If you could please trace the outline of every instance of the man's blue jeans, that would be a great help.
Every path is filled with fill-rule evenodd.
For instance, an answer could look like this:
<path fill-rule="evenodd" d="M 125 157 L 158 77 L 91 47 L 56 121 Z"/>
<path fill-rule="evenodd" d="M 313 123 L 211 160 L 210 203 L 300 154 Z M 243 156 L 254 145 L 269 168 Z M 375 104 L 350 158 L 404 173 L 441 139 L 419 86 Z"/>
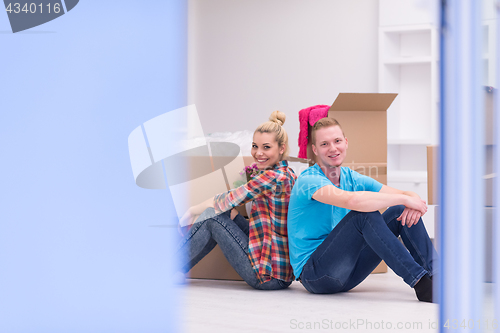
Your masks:
<path fill-rule="evenodd" d="M 256 289 L 265 290 L 273 290 L 286 288 L 292 283 L 272 278 L 272 280 L 261 284 L 258 279 L 248 256 L 249 230 L 249 224 L 247 220 L 239 214 L 232 221 L 229 211 L 215 216 L 214 208 L 209 208 L 202 213 L 195 224 L 191 228 L 188 233 L 181 242 L 177 252 L 187 258 L 187 262 L 182 268 L 183 272 L 187 272 L 202 259 L 218 244 L 228 261 L 235 270 L 244 280 L 247 284 Z"/>
<path fill-rule="evenodd" d="M 382 214 L 378 212 L 362 212 L 352 211 L 347 214 L 332 231 L 324 241 L 313 253 L 304 266 L 300 278 L 305 288 L 312 293 L 326 294 L 347 291 L 353 288 L 363 281 L 383 259 L 391 269 L 405 281 L 410 287 L 414 287 L 418 280 L 427 273 L 432 276 L 433 258 L 437 258 L 437 254 L 432 244 L 421 219 L 418 223 L 409 228 L 402 225 L 397 219 L 404 210 L 405 206 L 395 206 L 390 208 Z M 400 235 L 405 246 L 396 237 Z"/>

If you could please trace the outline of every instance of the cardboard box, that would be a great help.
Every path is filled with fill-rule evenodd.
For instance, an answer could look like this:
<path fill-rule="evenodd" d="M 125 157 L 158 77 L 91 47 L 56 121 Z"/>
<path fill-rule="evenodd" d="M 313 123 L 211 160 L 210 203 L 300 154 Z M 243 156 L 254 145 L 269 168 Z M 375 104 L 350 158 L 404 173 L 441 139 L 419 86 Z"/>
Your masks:
<path fill-rule="evenodd" d="M 349 143 L 349 147 L 343 165 L 352 169 L 364 175 L 370 176 L 383 184 L 387 184 L 387 110 L 398 94 L 366 93 L 340 93 L 330 108 L 328 113 L 328 117 L 336 119 L 341 125 L 345 135 Z M 308 143 L 307 156 L 311 165 L 316 163 L 316 157 L 312 150 L 312 141 Z M 312 127 L 309 125 L 308 132 L 310 138 Z"/>
<path fill-rule="evenodd" d="M 372 177 L 382 183 L 387 185 L 387 121 L 386 110 L 398 94 L 373 94 L 341 93 L 330 108 L 328 116 L 337 119 L 342 126 L 349 141 L 349 147 L 344 166 L 349 167 L 362 174 Z M 198 188 L 207 188 L 215 192 L 206 197 L 223 192 L 230 188 L 235 175 L 239 178 L 239 171 L 243 170 L 244 166 L 235 162 L 236 151 L 228 156 L 219 156 L 218 152 L 228 151 L 228 147 L 215 147 L 212 142 L 209 155 L 208 150 L 193 152 L 190 162 L 190 172 L 195 176 L 205 175 L 222 169 L 221 175 L 214 175 L 210 181 L 213 185 L 201 185 L 202 181 L 194 182 L 189 195 L 197 200 L 204 200 Z M 189 277 L 195 278 L 242 280 L 229 264 L 218 246 L 217 246 L 189 272 Z M 308 160 L 290 157 L 288 160 L 292 162 L 309 162 L 313 165 L 315 158 L 309 143 L 308 150 Z M 383 261 L 373 272 L 378 273 L 387 272 L 387 266 Z M 253 157 L 243 157 L 245 166 L 253 163 Z M 222 184 L 221 179 L 225 179 L 226 189 Z M 244 207 L 239 207 L 240 212 L 244 212 Z"/>
<path fill-rule="evenodd" d="M 239 149 L 236 145 L 224 143 L 210 143 L 210 149 L 200 148 L 184 154 L 184 160 L 172 161 L 168 163 L 170 167 L 166 166 L 167 174 L 184 173 L 184 177 L 181 181 L 191 180 L 189 187 L 188 198 L 187 203 L 178 203 L 185 205 L 186 209 L 196 202 L 200 202 L 210 197 L 233 188 L 233 181 L 243 179 L 239 172 L 243 170 L 244 166 L 248 166 L 254 163 L 253 157 L 249 156 L 240 156 Z M 243 280 L 229 263 L 218 245 L 214 249 L 191 269 L 188 274 L 188 278 L 205 279 L 232 280 Z M 242 216 L 248 217 L 245 205 L 236 208 Z M 225 154 L 229 156 L 219 156 Z M 171 179 L 167 175 L 167 179 Z"/>
<path fill-rule="evenodd" d="M 494 232 L 493 227 L 493 219 L 495 212 L 495 207 L 485 207 L 485 237 L 484 241 L 485 245 L 485 282 L 493 282 L 493 267 L 495 267 L 493 260 L 493 236 Z"/>
<path fill-rule="evenodd" d="M 336 119 L 342 127 L 344 134 L 348 140 L 349 146 L 343 166 L 348 167 L 362 174 L 373 178 L 383 184 L 387 185 L 387 110 L 398 94 L 366 93 L 340 93 L 330 108 L 328 113 L 328 117 Z M 316 157 L 312 150 L 312 141 L 308 143 L 307 156 L 311 164 L 316 163 Z M 387 272 L 387 265 L 383 261 L 372 273 L 378 273 Z M 308 132 L 311 139 L 311 134 L 312 126 L 309 125 Z"/>
<path fill-rule="evenodd" d="M 427 162 L 428 196 L 427 205 L 438 205 L 438 186 L 437 182 L 438 170 L 438 154 L 439 146 L 427 146 Z"/>
<path fill-rule="evenodd" d="M 243 280 L 229 263 L 218 245 L 213 250 L 188 272 L 187 277 L 194 279 L 236 280 Z M 211 158 L 207 156 L 193 156 L 188 161 L 190 165 L 188 173 L 192 176 L 198 176 L 204 170 L 205 173 L 210 172 L 219 166 L 227 164 L 228 158 L 219 156 Z M 383 273 L 387 272 L 387 265 L 382 261 L 372 273 Z M 254 163 L 253 157 L 249 156 L 243 156 L 243 160 L 245 167 Z M 220 186 L 217 182 L 213 182 L 212 188 L 220 189 L 219 193 L 225 191 L 224 186 Z M 248 216 L 244 205 L 236 208 L 243 216 Z M 288 159 L 297 162 L 304 162 L 304 159 L 298 159 L 292 157 Z M 197 198 L 197 191 L 193 198 Z M 354 165 L 351 167 L 360 167 Z M 225 187 L 230 186 L 227 183 Z M 242 167 L 240 171 L 244 168 Z"/>
<path fill-rule="evenodd" d="M 485 100 L 485 130 L 486 128 L 485 137 L 485 145 L 492 145 L 495 143 L 493 142 L 494 122 L 493 116 L 494 110 L 494 93 L 495 89 L 491 87 L 485 87 L 484 102 Z"/>
<path fill-rule="evenodd" d="M 494 122 L 493 115 L 494 103 L 493 99 L 494 95 L 494 89 L 491 87 L 485 87 L 484 91 L 485 111 L 485 121 L 484 125 L 485 131 L 484 143 L 486 160 L 485 161 L 485 174 L 484 178 L 485 184 L 485 206 L 489 207 L 493 206 L 493 183 L 494 179 L 493 162 L 493 148 Z M 438 199 L 438 156 L 439 146 L 427 146 L 427 161 L 428 183 L 428 204 L 438 204 L 439 200 Z"/>
<path fill-rule="evenodd" d="M 222 142 L 213 142 L 208 145 L 188 150 L 164 160 L 165 170 L 176 209 L 179 215 L 190 207 L 209 198 L 233 188 L 233 182 L 242 179 L 240 173 L 246 165 L 253 163 L 253 157 L 241 155 L 239 146 L 232 143 Z M 188 277 L 193 278 L 236 280 L 242 280 L 226 259 L 221 249 L 217 246 L 189 271 Z M 247 215 L 244 206 L 237 208 L 243 215 Z"/>
<path fill-rule="evenodd" d="M 357 163 L 361 164 L 380 163 L 387 165 L 387 110 L 398 94 L 368 93 L 340 93 L 330 108 L 327 116 L 335 119 L 340 123 L 349 142 L 349 147 L 345 161 L 347 163 Z M 309 159 L 315 160 L 315 156 L 311 149 L 312 142 L 309 142 L 307 155 Z M 309 126 L 309 133 L 313 127 Z"/>
<path fill-rule="evenodd" d="M 428 185 L 428 200 L 427 204 L 432 205 L 439 205 L 438 192 L 439 181 L 438 168 L 439 162 L 438 157 L 439 146 L 427 146 L 427 163 Z M 493 145 L 485 145 L 485 174 L 483 178 L 485 187 L 485 200 L 484 204 L 487 208 L 493 206 L 493 185 L 495 177 L 493 171 Z"/>

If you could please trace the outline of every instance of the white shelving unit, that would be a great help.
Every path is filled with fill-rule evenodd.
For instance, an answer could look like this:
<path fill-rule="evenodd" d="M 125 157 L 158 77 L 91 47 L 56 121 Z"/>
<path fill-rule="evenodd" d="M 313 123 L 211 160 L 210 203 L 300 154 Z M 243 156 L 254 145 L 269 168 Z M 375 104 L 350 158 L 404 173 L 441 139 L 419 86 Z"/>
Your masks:
<path fill-rule="evenodd" d="M 498 2 L 494 0 L 482 0 L 483 6 L 482 18 L 483 28 L 482 41 L 483 45 L 482 49 L 483 67 L 483 85 L 498 88 L 495 75 L 496 71 L 495 64 L 495 58 L 497 54 L 496 43 L 496 29 L 497 19 L 496 14 L 497 10 L 496 7 Z"/>
<path fill-rule="evenodd" d="M 439 138 L 438 112 L 439 108 L 439 46 L 438 23 L 439 1 L 405 0 L 379 0 L 379 92 L 399 94 L 388 112 L 388 184 L 399 189 L 415 191 L 423 198 L 427 199 L 426 145 L 438 144 Z M 482 54 L 483 68 L 483 85 L 499 88 L 495 76 L 495 61 L 498 53 L 495 48 L 496 38 L 496 6 L 499 0 L 482 0 L 483 12 Z M 433 230 L 434 214 L 427 213 L 424 221 L 430 234 Z"/>
<path fill-rule="evenodd" d="M 437 143 L 438 139 L 437 129 L 438 85 L 438 50 L 437 29 L 428 23 L 421 25 L 412 25 L 383 27 L 379 27 L 379 92 L 395 92 L 399 94 L 395 101 L 388 111 L 388 141 L 392 144 L 406 145 L 427 144 Z"/>
<path fill-rule="evenodd" d="M 379 27 L 379 93 L 397 92 L 398 96 L 388 111 L 388 183 L 399 188 L 416 192 L 423 198 L 427 198 L 426 151 L 426 145 L 437 144 L 438 140 L 438 42 L 436 26 L 430 24 L 383 26 Z"/>
<path fill-rule="evenodd" d="M 495 19 L 487 19 L 483 21 L 483 47 L 482 51 L 483 67 L 483 85 L 496 87 L 495 76 L 495 65 L 496 47 L 495 49 L 496 24 L 497 24 Z"/>
<path fill-rule="evenodd" d="M 388 137 L 388 185 L 403 190 L 409 190 L 417 193 L 427 201 L 427 145 L 438 144 L 439 136 L 438 114 L 439 106 L 438 76 L 439 70 L 439 45 L 437 23 L 438 2 L 427 2 L 427 7 L 419 0 L 379 0 L 379 93 L 399 93 L 387 113 Z M 434 214 L 427 214 L 424 219 L 428 232 L 434 236 Z"/>
<path fill-rule="evenodd" d="M 388 145 L 430 145 L 431 143 L 432 142 L 428 139 L 390 139 L 392 140 L 388 140 Z"/>

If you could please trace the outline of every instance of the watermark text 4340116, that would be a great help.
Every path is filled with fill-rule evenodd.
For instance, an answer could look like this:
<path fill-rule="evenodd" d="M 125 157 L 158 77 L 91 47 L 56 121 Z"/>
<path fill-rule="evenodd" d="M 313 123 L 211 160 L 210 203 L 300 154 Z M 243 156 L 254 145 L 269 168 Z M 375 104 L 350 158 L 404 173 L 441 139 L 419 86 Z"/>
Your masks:
<path fill-rule="evenodd" d="M 78 4 L 79 0 L 30 0 L 26 1 L 20 0 L 4 0 L 5 9 L 7 13 L 13 33 L 29 29 L 51 21 L 63 15 L 72 9 Z"/>

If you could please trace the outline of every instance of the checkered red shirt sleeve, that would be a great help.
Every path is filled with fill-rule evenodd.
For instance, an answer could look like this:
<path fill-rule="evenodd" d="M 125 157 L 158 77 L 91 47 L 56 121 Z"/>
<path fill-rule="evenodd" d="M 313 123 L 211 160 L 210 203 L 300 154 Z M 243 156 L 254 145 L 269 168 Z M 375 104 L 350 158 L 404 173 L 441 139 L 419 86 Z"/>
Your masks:
<path fill-rule="evenodd" d="M 219 214 L 226 211 L 262 196 L 271 191 L 275 185 L 275 181 L 273 177 L 275 174 L 275 170 L 267 170 L 260 173 L 247 183 L 237 188 L 215 196 L 214 201 L 214 207 L 216 214 Z"/>
<path fill-rule="evenodd" d="M 249 222 L 249 251 L 248 255 L 254 269 L 261 283 L 266 282 L 274 278 L 289 282 L 293 279 L 293 272 L 289 260 L 287 226 L 287 213 L 291 190 L 297 177 L 289 167 L 286 161 L 280 161 L 273 169 L 263 171 L 246 184 L 238 188 L 216 196 L 214 200 L 214 208 L 218 214 L 234 207 L 253 200 L 253 204 Z"/>

